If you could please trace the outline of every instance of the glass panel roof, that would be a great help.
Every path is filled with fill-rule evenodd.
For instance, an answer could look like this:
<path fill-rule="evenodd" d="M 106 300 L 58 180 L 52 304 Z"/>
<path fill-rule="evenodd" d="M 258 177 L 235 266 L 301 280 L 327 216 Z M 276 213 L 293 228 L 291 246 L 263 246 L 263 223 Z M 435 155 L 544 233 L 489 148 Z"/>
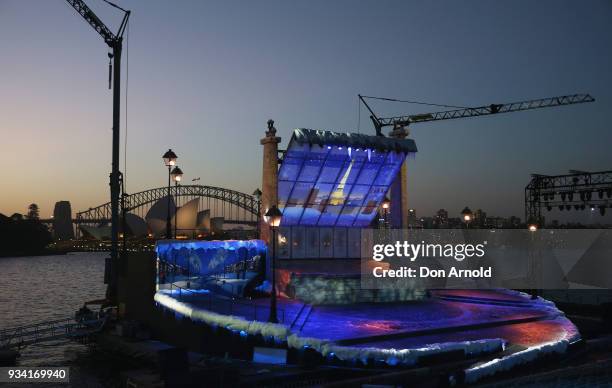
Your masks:
<path fill-rule="evenodd" d="M 368 227 L 376 215 L 376 211 L 397 174 L 407 154 L 396 149 L 353 147 L 342 145 L 335 141 L 331 144 L 302 143 L 293 136 L 279 171 L 279 207 L 283 214 L 282 225 L 339 226 Z"/>

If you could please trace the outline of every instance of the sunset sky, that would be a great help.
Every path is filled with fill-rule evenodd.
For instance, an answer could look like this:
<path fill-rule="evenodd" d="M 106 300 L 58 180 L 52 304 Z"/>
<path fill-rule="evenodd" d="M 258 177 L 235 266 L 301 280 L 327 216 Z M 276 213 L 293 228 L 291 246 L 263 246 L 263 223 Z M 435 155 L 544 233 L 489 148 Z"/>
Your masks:
<path fill-rule="evenodd" d="M 124 46 L 124 81 L 129 73 L 127 158 L 126 171 L 128 193 L 165 185 L 167 175 L 160 156 L 170 147 L 176 152 L 187 183 L 199 176 L 202 184 L 230 188 L 249 193 L 261 185 L 261 139 L 269 118 L 274 118 L 285 148 L 293 128 L 300 127 L 375 134 L 364 108 L 359 128 L 357 93 L 462 106 L 473 106 L 576 93 L 590 93 L 598 100 L 593 103 L 481 118 L 417 124 L 410 129 L 420 151 L 409 164 L 409 203 L 422 217 L 444 207 L 455 217 L 465 205 L 494 215 L 523 217 L 523 195 L 531 173 L 561 174 L 573 169 L 596 171 L 612 170 L 612 71 L 612 1 L 524 1 L 500 2 L 402 1 L 115 1 L 133 12 L 129 29 L 129 49 Z M 108 66 L 107 47 L 100 36 L 64 1 L 0 0 L 0 127 L 4 159 L 0 213 L 25 212 L 29 203 L 38 203 L 43 217 L 51 215 L 55 201 L 70 200 L 74 213 L 109 201 L 112 93 L 107 88 Z M 433 112 L 434 107 L 372 102 L 379 115 Z M 100 0 L 85 0 L 113 31 L 117 30 L 122 14 Z M 122 105 L 122 136 L 125 132 L 125 98 Z"/>

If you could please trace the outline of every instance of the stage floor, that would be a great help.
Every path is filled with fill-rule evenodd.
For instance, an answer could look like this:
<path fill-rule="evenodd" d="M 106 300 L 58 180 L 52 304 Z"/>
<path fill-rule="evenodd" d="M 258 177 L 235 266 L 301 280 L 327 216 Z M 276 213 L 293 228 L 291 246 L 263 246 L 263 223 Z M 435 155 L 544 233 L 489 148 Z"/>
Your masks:
<path fill-rule="evenodd" d="M 302 309 L 304 305 L 301 301 L 283 298 L 278 298 L 278 314 L 280 321 L 301 337 L 309 337 L 333 341 L 339 345 L 398 349 L 419 347 L 438 343 L 497 338 L 502 338 L 510 344 L 525 348 L 555 341 L 576 337 L 578 333 L 574 325 L 550 302 L 540 299 L 532 299 L 524 294 L 507 290 L 433 290 L 430 298 L 421 301 L 384 303 L 362 303 L 339 305 L 317 305 Z M 248 320 L 266 321 L 269 315 L 269 298 L 233 301 L 205 294 L 182 299 L 194 307 L 228 315 L 238 316 Z"/>

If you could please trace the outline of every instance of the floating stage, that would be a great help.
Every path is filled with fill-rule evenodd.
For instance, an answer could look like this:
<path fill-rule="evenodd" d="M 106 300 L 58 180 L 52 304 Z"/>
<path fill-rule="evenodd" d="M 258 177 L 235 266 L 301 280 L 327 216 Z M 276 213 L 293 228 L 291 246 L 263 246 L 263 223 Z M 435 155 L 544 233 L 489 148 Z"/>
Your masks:
<path fill-rule="evenodd" d="M 263 358 L 273 363 L 340 366 L 367 369 L 409 369 L 456 363 L 447 383 L 475 382 L 486 376 L 546 357 L 556 357 L 581 340 L 578 330 L 552 302 L 512 290 L 427 290 L 416 288 L 367 290 L 360 284 L 360 259 L 367 244 L 361 230 L 372 227 L 403 228 L 408 218 L 406 196 L 406 163 L 417 151 L 415 142 L 398 129 L 391 138 L 305 129 L 295 129 L 279 167 L 276 130 L 269 121 L 269 128 L 261 142 L 264 147 L 264 167 L 262 187 L 261 216 L 275 205 L 283 215 L 277 233 L 269 233 L 266 224 L 260 224 L 261 240 L 235 241 L 157 241 L 157 288 L 154 298 L 156 305 L 171 322 L 178 321 L 175 331 L 185 327 L 181 322 L 190 321 L 203 327 L 189 339 L 203 341 L 203 351 L 226 352 L 238 358 L 257 361 Z M 278 323 L 269 323 L 271 281 L 276 281 Z"/>
<path fill-rule="evenodd" d="M 382 303 L 362 303 L 331 305 L 309 305 L 294 299 L 278 298 L 279 324 L 267 323 L 270 298 L 244 299 L 236 300 L 200 290 L 196 292 L 161 289 L 154 295 L 158 307 L 173 311 L 178 319 L 187 318 L 197 323 L 201 323 L 216 331 L 224 330 L 243 340 L 245 346 L 271 347 L 301 354 L 298 359 L 304 360 L 304 353 L 314 363 L 367 368 L 409 368 L 460 360 L 474 360 L 457 377 L 460 381 L 474 382 L 486 376 L 553 354 L 562 355 L 569 346 L 580 341 L 578 330 L 553 303 L 540 298 L 533 299 L 526 294 L 508 290 L 432 290 L 429 297 L 419 301 Z"/>

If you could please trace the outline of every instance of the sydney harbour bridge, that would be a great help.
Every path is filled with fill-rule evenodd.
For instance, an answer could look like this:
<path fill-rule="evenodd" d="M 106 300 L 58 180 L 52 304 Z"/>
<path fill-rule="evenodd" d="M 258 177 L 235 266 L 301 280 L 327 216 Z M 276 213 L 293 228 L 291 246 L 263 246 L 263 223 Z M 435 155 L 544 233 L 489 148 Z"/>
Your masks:
<path fill-rule="evenodd" d="M 190 208 L 195 208 L 196 213 L 206 212 L 207 220 L 221 220 L 221 224 L 232 224 L 236 227 L 242 226 L 253 227 L 257 225 L 257 215 L 259 211 L 259 200 L 256 196 L 225 188 L 201 185 L 180 185 L 169 187 L 160 187 L 123 195 L 121 203 L 121 213 L 126 215 L 126 219 L 136 218 L 149 221 L 151 214 L 151 209 L 155 206 L 163 206 L 162 216 L 156 221 L 165 223 L 167 207 L 165 205 L 167 201 L 171 202 L 172 217 L 179 212 L 184 205 L 190 204 Z M 58 234 L 62 224 L 75 227 L 77 240 L 83 236 L 83 230 L 109 225 L 111 218 L 111 203 L 109 202 L 78 212 L 74 218 L 55 215 L 50 219 L 42 220 L 52 226 L 55 232 L 56 238 L 62 239 Z"/>

